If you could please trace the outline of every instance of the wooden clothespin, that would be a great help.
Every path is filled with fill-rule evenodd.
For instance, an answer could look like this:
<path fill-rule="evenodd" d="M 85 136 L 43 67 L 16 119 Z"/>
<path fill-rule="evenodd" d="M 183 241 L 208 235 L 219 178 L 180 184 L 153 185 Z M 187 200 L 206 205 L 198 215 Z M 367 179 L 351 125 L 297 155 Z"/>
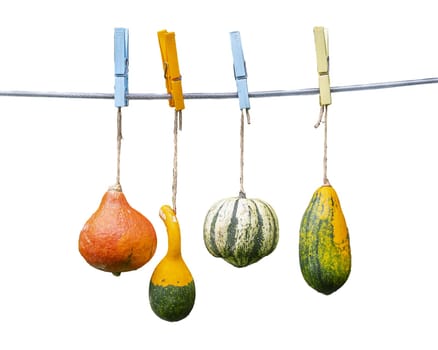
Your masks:
<path fill-rule="evenodd" d="M 247 80 L 247 76 L 246 63 L 244 59 L 243 51 L 241 41 L 240 32 L 234 31 L 230 33 L 231 45 L 233 57 L 234 76 L 236 81 L 238 98 L 241 111 L 245 111 L 247 116 L 248 123 L 250 122 L 250 118 L 249 113 L 250 105 L 248 89 Z"/>
<path fill-rule="evenodd" d="M 114 35 L 114 51 L 115 73 L 115 91 L 114 96 L 115 106 L 119 108 L 124 107 L 128 105 L 128 76 L 129 54 L 129 34 L 128 29 L 122 28 L 115 28 Z"/>
<path fill-rule="evenodd" d="M 158 31 L 158 37 L 162 60 L 165 80 L 166 80 L 166 87 L 167 91 L 171 96 L 169 100 L 169 104 L 171 107 L 175 107 L 175 111 L 180 113 L 185 107 L 184 102 L 184 98 L 182 89 L 181 76 L 179 68 L 175 37 L 175 32 L 167 32 L 167 30 Z"/>
<path fill-rule="evenodd" d="M 332 103 L 331 96 L 330 84 L 329 71 L 329 60 L 328 39 L 328 35 L 327 30 L 323 27 L 314 27 L 314 36 L 317 59 L 317 66 L 319 77 L 320 103 L 321 106 L 327 106 Z"/>

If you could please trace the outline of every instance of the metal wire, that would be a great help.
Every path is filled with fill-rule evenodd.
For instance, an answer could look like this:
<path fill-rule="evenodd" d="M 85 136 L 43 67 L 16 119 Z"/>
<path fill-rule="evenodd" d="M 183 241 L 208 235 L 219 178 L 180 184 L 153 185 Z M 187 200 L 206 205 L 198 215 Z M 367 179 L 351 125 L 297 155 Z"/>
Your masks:
<path fill-rule="evenodd" d="M 331 93 L 384 89 L 420 85 L 433 84 L 438 83 L 438 76 L 432 78 L 416 79 L 364 84 L 337 86 L 331 87 Z M 25 97 L 63 98 L 82 99 L 114 99 L 114 93 L 98 93 L 76 92 L 50 92 L 28 91 L 0 91 L 0 96 Z M 319 94 L 319 88 L 304 88 L 306 89 L 286 90 L 277 90 L 249 92 L 249 97 L 254 98 L 263 98 L 276 97 L 293 96 L 314 95 Z M 229 99 L 238 97 L 237 92 L 201 93 L 184 93 L 184 99 Z M 146 93 L 129 93 L 127 97 L 130 100 L 166 100 L 170 98 L 170 94 Z"/>

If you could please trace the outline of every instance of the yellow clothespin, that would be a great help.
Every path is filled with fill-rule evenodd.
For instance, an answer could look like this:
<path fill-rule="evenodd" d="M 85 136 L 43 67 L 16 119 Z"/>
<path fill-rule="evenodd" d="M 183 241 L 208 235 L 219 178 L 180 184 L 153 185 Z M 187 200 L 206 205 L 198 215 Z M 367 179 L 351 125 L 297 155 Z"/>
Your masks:
<path fill-rule="evenodd" d="M 314 36 L 317 59 L 317 66 L 319 77 L 320 103 L 321 106 L 327 106 L 331 104 L 330 78 L 329 77 L 329 60 L 328 39 L 328 35 L 327 30 L 323 27 L 314 27 Z"/>
<path fill-rule="evenodd" d="M 178 61 L 175 37 L 175 32 L 167 32 L 167 30 L 158 31 L 158 37 L 161 54 L 163 65 L 164 75 L 166 82 L 166 86 L 167 92 L 172 96 L 169 100 L 169 104 L 171 107 L 175 107 L 175 111 L 179 112 L 185 108 L 184 103 L 184 98 L 182 88 L 181 78 Z"/>

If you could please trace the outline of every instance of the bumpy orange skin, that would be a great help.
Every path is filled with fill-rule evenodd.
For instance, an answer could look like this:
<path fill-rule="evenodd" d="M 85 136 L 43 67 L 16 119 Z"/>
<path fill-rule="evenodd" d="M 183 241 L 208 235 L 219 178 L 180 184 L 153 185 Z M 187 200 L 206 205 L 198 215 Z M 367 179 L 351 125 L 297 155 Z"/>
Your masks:
<path fill-rule="evenodd" d="M 113 273 L 117 275 L 121 273 L 138 269 L 147 263 L 153 256 L 155 252 L 157 244 L 156 232 L 150 221 L 139 212 L 131 207 L 124 196 L 123 192 L 110 189 L 104 194 L 99 207 L 93 215 L 88 219 L 80 233 L 79 240 L 79 250 L 81 254 L 88 263 L 94 267 L 101 270 Z"/>

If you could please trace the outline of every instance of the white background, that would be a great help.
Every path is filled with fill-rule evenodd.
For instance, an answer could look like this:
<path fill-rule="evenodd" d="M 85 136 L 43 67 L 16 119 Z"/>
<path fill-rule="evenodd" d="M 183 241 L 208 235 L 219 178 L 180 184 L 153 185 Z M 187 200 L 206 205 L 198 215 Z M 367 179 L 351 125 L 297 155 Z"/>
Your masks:
<path fill-rule="evenodd" d="M 353 260 L 352 272 L 346 284 L 334 295 L 325 296 L 309 288 L 301 276 L 298 259 L 298 234 L 301 217 L 315 189 L 322 183 L 322 129 L 313 129 L 319 112 L 318 96 L 251 99 L 252 124 L 246 127 L 245 187 L 248 197 L 261 198 L 273 205 L 280 220 L 280 241 L 274 253 L 256 264 L 240 270 L 209 255 L 203 244 L 202 227 L 206 212 L 216 200 L 239 194 L 239 109 L 237 100 L 187 100 L 179 142 L 178 215 L 182 231 L 183 256 L 195 279 L 197 296 L 193 312 L 181 322 L 169 323 L 156 317 L 147 302 L 150 275 L 167 250 L 166 232 L 157 212 L 162 204 L 171 204 L 173 111 L 165 101 L 132 101 L 123 111 L 123 132 L 121 180 L 125 195 L 132 206 L 149 218 L 157 231 L 158 247 L 154 258 L 141 269 L 116 277 L 90 267 L 78 253 L 77 242 L 80 230 L 116 177 L 116 110 L 112 100 L 83 100 L 0 97 L 1 136 L 0 141 L 0 265 L 2 269 L 0 293 L 0 348 L 5 349 L 322 349 L 436 349 L 437 289 L 436 248 L 437 242 L 437 85 L 333 94 L 333 103 L 329 108 L 329 179 L 339 195 L 350 231 Z M 113 92 L 113 27 L 125 27 L 130 29 L 130 92 L 166 92 L 156 31 L 164 29 L 175 31 L 184 92 L 235 92 L 229 31 L 240 30 L 247 67 L 249 91 L 309 88 L 318 86 L 312 26 L 328 27 L 332 86 L 438 76 L 437 24 L 433 1 L 368 1 L 364 2 L 310 1 L 82 1 L 8 1 L 0 11 L 0 90 Z"/>

